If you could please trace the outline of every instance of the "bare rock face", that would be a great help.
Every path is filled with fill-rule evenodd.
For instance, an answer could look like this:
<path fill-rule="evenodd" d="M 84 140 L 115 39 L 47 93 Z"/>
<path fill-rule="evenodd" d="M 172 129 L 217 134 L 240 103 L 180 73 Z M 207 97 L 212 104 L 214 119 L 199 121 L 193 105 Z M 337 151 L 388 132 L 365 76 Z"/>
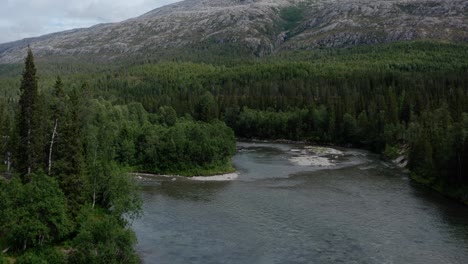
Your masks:
<path fill-rule="evenodd" d="M 169 51 L 196 49 L 202 46 L 206 48 L 228 44 L 238 46 L 257 56 L 264 56 L 279 50 L 310 49 L 321 47 L 340 47 L 356 45 L 420 39 L 455 41 L 464 42 L 468 41 L 468 0 L 270 0 L 187 0 L 154 10 L 141 16 L 118 23 L 97 25 L 90 28 L 72 30 L 0 45 L 0 63 L 14 63 L 22 60 L 28 43 L 33 48 L 36 56 L 40 58 L 81 57 L 92 58 L 98 61 L 108 61 L 126 58 L 154 56 Z"/>
<path fill-rule="evenodd" d="M 468 41 L 468 1 L 432 0 L 389 0 L 385 1 L 363 0 L 346 1 L 342 0 L 314 2 L 307 8 L 306 21 L 298 28 L 299 32 L 289 43 L 285 43 L 282 48 L 291 49 L 325 47 L 337 47 L 361 44 L 369 44 L 420 39 L 453 41 L 464 42 Z"/>

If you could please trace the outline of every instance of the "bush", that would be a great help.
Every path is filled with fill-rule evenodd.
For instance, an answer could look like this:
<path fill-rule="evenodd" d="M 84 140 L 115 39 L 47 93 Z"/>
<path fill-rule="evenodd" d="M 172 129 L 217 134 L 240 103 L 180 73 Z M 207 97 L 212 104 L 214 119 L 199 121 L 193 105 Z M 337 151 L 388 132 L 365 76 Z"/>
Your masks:
<path fill-rule="evenodd" d="M 134 252 L 133 248 L 136 242 L 136 238 L 133 231 L 123 226 L 117 218 L 95 210 L 93 211 L 84 211 L 80 217 L 81 221 L 81 225 L 79 229 L 79 233 L 73 241 L 73 245 L 75 250 L 69 259 L 70 263 L 108 264 L 119 263 L 139 263 L 138 257 Z"/>
<path fill-rule="evenodd" d="M 16 264 L 65 264 L 66 262 L 65 256 L 55 249 L 53 248 L 45 248 L 45 249 L 38 251 L 29 251 L 18 257 L 16 261 Z M 6 262 L 2 263 L 0 258 L 0 264 L 5 264 L 9 262 Z"/>
<path fill-rule="evenodd" d="M 38 254 L 42 257 L 40 258 L 46 259 L 49 264 L 63 264 L 67 263 L 66 258 L 66 256 L 58 250 L 54 248 L 47 248 L 43 250 Z"/>
<path fill-rule="evenodd" d="M 48 264 L 48 261 L 47 261 L 40 256 L 33 252 L 28 252 L 17 258 L 16 263 L 17 264 Z"/>
<path fill-rule="evenodd" d="M 385 148 L 385 150 L 383 154 L 385 158 L 393 160 L 394 159 L 395 159 L 399 156 L 399 152 L 398 147 L 394 146 L 391 146 L 387 144 Z"/>
<path fill-rule="evenodd" d="M 0 205 L 2 208 L 0 223 L 0 229 L 3 233 L 8 244 L 19 250 L 24 250 L 33 247 L 41 247 L 58 241 L 68 235 L 70 228 L 70 223 L 66 213 L 66 200 L 55 179 L 42 174 L 37 175 L 31 175 L 32 181 L 26 184 L 22 184 L 20 179 L 16 177 L 12 181 L 5 185 L 1 186 L 2 201 L 0 201 Z"/>
<path fill-rule="evenodd" d="M 0 253 L 0 264 L 7 264 L 7 260 L 6 259 L 2 253 Z"/>

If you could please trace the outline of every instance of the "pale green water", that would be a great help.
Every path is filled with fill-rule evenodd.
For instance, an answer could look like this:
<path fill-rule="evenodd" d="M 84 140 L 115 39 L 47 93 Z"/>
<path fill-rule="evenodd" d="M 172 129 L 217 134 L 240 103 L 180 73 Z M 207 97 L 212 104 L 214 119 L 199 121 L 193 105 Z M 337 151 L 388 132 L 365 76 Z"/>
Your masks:
<path fill-rule="evenodd" d="M 468 263 L 468 207 L 444 198 L 413 185 L 402 171 L 382 162 L 372 155 L 362 151 L 344 150 L 344 156 L 334 157 L 336 166 L 329 168 L 295 165 L 288 159 L 297 154 L 290 149 L 303 149 L 301 145 L 239 143 L 240 150 L 233 160 L 241 174 L 237 181 L 229 182 L 199 182 L 164 179 L 142 179 L 145 216 L 135 222 L 133 226 L 139 240 L 137 250 L 145 263 L 198 263 L 202 264 L 217 263 L 285 263 Z"/>

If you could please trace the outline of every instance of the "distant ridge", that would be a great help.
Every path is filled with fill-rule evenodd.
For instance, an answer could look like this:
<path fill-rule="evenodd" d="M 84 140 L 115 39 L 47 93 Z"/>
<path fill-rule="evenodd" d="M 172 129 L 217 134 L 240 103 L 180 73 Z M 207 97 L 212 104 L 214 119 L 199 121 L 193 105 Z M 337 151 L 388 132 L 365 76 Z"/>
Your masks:
<path fill-rule="evenodd" d="M 17 41 L 0 45 L 0 64 L 16 63 L 24 59 L 26 46 L 30 44 L 34 50 L 36 57 L 45 60 L 52 60 L 65 57 L 84 58 L 100 61 L 162 56 L 180 51 L 215 50 L 236 48 L 241 55 L 265 56 L 280 50 L 290 50 L 353 46 L 363 44 L 372 44 L 414 40 L 433 40 L 455 42 L 468 42 L 468 1 L 464 0 L 312 0 L 305 1 L 292 0 L 187 0 L 156 9 L 140 16 L 119 23 L 103 24 L 84 29 L 75 29 Z"/>

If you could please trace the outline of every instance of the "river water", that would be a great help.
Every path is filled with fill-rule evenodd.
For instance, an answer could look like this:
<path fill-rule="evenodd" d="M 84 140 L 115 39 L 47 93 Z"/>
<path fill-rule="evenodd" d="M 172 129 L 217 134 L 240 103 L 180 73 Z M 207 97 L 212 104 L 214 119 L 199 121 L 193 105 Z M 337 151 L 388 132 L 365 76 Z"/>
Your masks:
<path fill-rule="evenodd" d="M 461 263 L 468 264 L 468 207 L 447 199 L 413 184 L 402 170 L 380 160 L 376 156 L 363 151 L 348 149 L 337 150 L 288 144 L 238 143 L 238 153 L 234 158 L 234 164 L 240 174 L 239 178 L 230 182 L 203 182 L 166 178 L 141 178 L 144 216 L 133 223 L 139 242 L 136 248 L 144 263 L 176 264 L 197 263 L 201 264 L 222 263 L 244 264 L 332 263 Z"/>

